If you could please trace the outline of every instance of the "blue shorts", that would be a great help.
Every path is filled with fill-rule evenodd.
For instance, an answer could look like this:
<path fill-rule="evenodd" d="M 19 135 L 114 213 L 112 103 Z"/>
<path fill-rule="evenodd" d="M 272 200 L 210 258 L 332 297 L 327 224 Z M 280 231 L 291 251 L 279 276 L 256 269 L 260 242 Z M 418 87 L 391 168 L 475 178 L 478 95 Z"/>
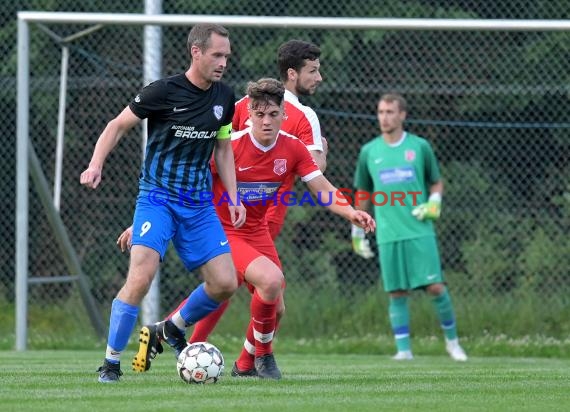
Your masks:
<path fill-rule="evenodd" d="M 175 202 L 163 202 L 164 204 L 150 201 L 146 193 L 140 193 L 137 199 L 133 222 L 133 229 L 132 244 L 145 246 L 156 250 L 160 255 L 161 260 L 163 259 L 170 240 L 172 240 L 174 246 L 186 268 L 191 271 L 197 268 L 217 256 L 226 253 L 230 253 L 229 243 L 213 205 L 208 204 L 200 205 L 182 205 Z"/>

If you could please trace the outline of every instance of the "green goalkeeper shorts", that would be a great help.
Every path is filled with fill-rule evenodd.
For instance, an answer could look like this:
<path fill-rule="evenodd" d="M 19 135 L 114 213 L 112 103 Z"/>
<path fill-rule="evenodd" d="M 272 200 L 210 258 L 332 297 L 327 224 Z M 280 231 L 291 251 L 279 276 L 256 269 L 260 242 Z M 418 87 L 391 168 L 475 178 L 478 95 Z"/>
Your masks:
<path fill-rule="evenodd" d="M 380 264 L 384 290 L 388 292 L 399 290 L 406 290 L 424 287 L 431 284 L 443 282 L 443 278 L 439 253 L 435 235 L 393 242 L 383 243 L 379 246 Z"/>

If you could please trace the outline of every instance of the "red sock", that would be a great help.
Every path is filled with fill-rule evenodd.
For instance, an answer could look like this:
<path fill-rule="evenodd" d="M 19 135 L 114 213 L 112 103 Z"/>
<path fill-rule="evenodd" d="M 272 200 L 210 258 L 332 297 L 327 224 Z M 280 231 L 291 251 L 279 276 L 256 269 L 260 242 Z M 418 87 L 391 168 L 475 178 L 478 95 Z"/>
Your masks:
<path fill-rule="evenodd" d="M 253 323 L 251 319 L 246 332 L 246 338 L 241 352 L 236 362 L 237 366 L 239 370 L 244 371 L 249 370 L 254 368 L 254 361 L 255 349 L 253 327 Z"/>
<path fill-rule="evenodd" d="M 251 312 L 254 338 L 255 344 L 255 356 L 258 357 L 263 355 L 273 353 L 272 344 L 276 323 L 276 313 L 278 298 L 271 302 L 263 301 L 256 290 L 253 295 L 250 308 L 251 308 Z"/>
<path fill-rule="evenodd" d="M 227 300 L 222 302 L 218 308 L 197 322 L 194 326 L 192 334 L 188 339 L 188 343 L 199 342 L 203 342 L 207 341 L 209 335 L 213 331 L 219 320 L 227 308 L 229 304 L 229 300 Z"/>

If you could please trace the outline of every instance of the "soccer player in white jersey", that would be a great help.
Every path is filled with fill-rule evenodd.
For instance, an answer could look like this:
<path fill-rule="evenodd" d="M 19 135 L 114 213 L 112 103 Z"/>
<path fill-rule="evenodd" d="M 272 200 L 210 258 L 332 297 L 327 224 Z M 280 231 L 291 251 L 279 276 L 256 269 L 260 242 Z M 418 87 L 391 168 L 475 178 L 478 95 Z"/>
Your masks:
<path fill-rule="evenodd" d="M 409 290 L 424 289 L 431 297 L 445 336 L 447 353 L 456 361 L 466 361 L 467 356 L 459 344 L 453 307 L 448 290 L 444 282 L 433 221 L 439 218 L 443 187 L 437 160 L 428 140 L 404 131 L 403 124 L 407 114 L 407 103 L 401 95 L 393 93 L 383 95 L 378 102 L 377 113 L 381 134 L 363 146 L 359 155 L 353 184 L 357 190 L 355 197 L 355 208 L 368 211 L 372 203 L 378 226 L 376 239 L 380 252 L 380 261 L 384 289 L 390 295 L 389 316 L 397 347 L 396 360 L 408 360 L 413 358 L 410 342 L 410 326 L 408 304 Z M 353 225 L 352 232 L 353 248 L 356 253 L 365 258 L 373 257 L 363 230 Z"/>

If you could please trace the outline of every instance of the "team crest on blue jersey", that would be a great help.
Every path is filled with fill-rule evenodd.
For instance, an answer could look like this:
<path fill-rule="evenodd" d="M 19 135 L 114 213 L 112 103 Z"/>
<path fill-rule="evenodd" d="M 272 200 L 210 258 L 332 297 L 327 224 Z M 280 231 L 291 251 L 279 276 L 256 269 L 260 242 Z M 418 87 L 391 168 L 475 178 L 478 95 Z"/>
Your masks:
<path fill-rule="evenodd" d="M 213 108 L 213 110 L 214 116 L 218 119 L 216 120 L 221 120 L 221 119 L 223 115 L 223 106 L 219 105 L 215 105 Z"/>
<path fill-rule="evenodd" d="M 416 152 L 413 150 L 406 150 L 405 153 L 405 160 L 409 162 L 411 162 L 415 160 L 416 156 Z"/>
<path fill-rule="evenodd" d="M 285 159 L 275 159 L 274 162 L 274 167 L 273 171 L 278 175 L 283 175 L 287 170 L 286 164 L 287 160 Z"/>

